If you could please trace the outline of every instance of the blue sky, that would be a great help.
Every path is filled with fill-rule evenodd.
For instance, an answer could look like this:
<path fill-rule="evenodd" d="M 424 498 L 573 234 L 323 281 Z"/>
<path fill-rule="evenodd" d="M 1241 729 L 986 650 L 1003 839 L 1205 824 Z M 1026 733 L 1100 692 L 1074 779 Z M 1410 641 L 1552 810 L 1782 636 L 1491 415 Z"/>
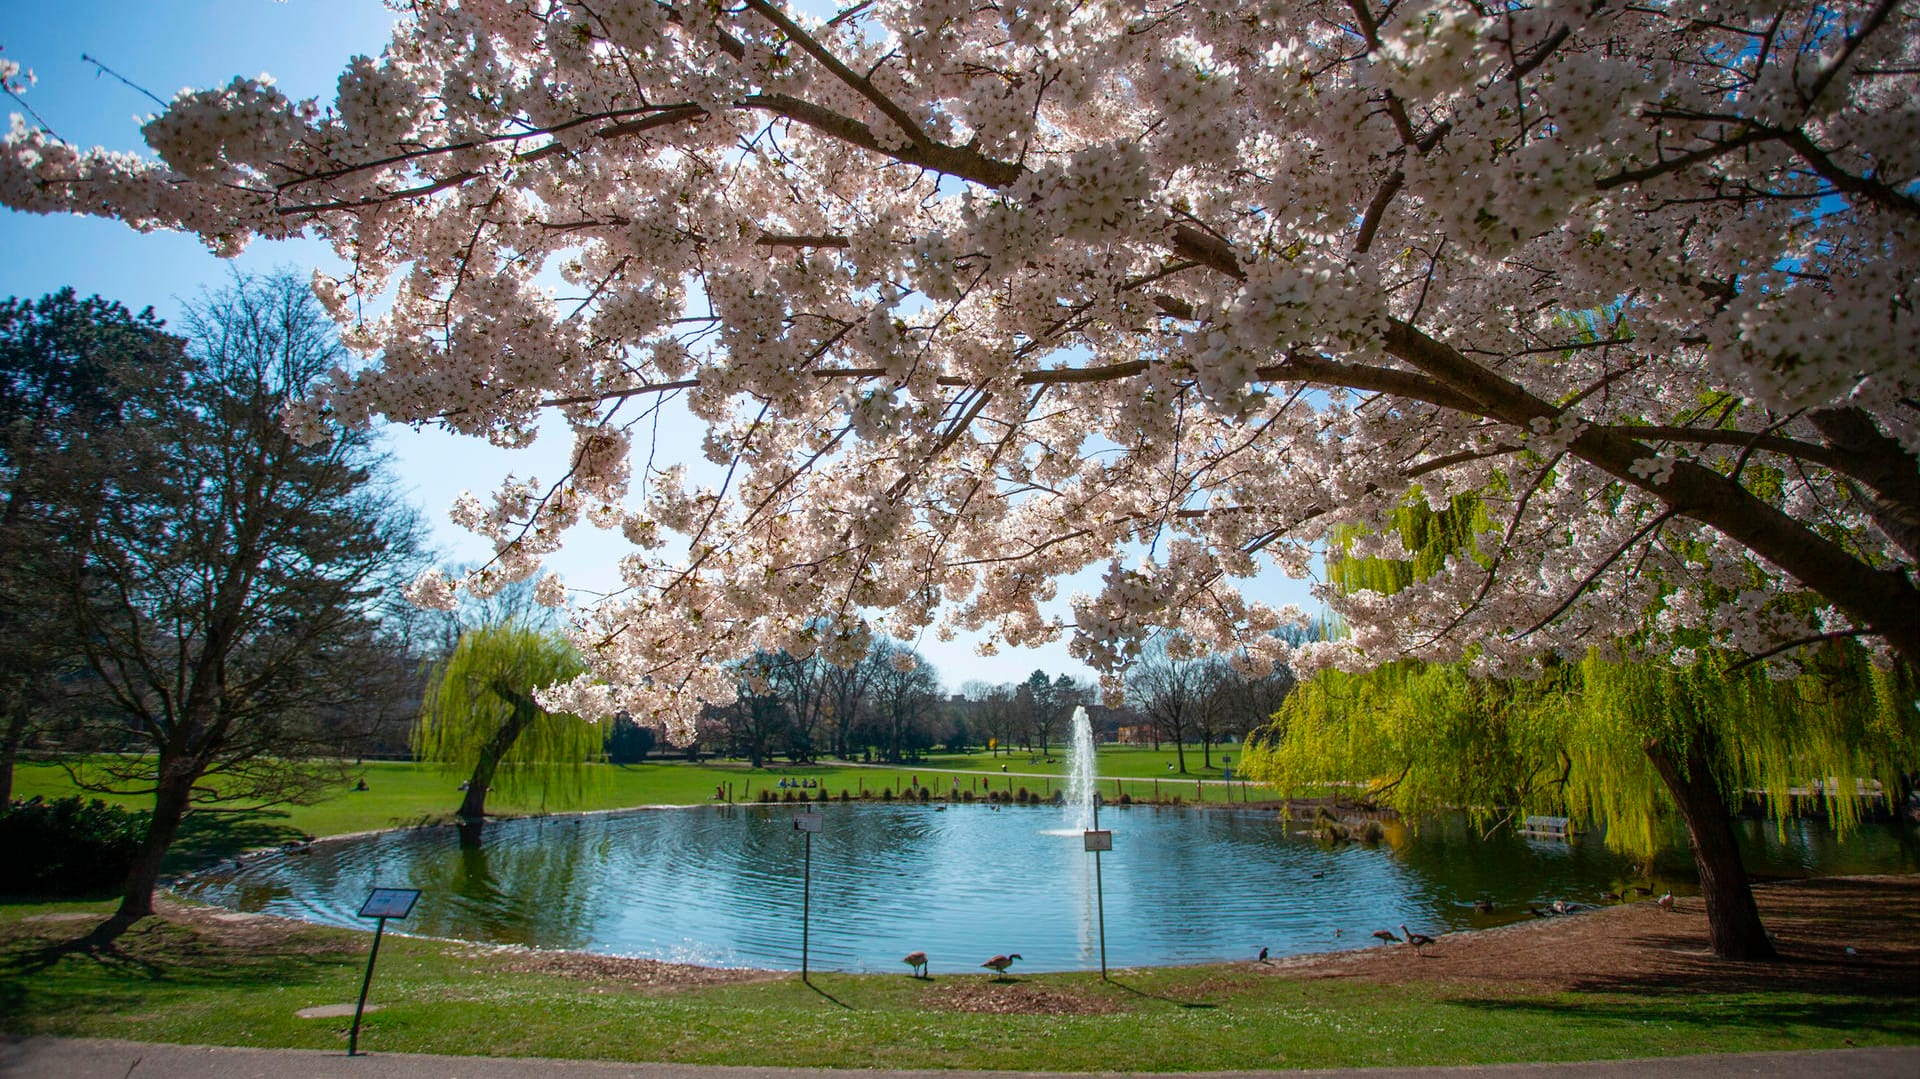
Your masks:
<path fill-rule="evenodd" d="M 290 97 L 331 100 L 338 74 L 352 54 L 378 55 L 395 17 L 375 0 L 131 0 L 52 2 L 16 0 L 0 18 L 0 54 L 33 71 L 39 81 L 24 97 L 45 123 L 66 140 L 120 150 L 145 150 L 137 128 L 157 104 L 80 58 L 88 55 L 165 100 L 181 88 L 221 85 L 238 75 L 270 74 Z M 336 264 L 330 248 L 316 241 L 257 242 L 235 260 L 216 259 L 193 237 L 167 233 L 140 234 L 114 221 L 29 215 L 0 210 L 0 295 L 37 297 L 66 285 L 177 321 L 184 301 L 225 281 L 235 268 L 256 273 L 289 267 L 300 273 Z M 488 555 L 486 546 L 444 520 L 444 510 L 462 489 L 486 495 L 509 471 L 551 478 L 562 469 L 567 445 L 561 438 L 542 438 L 531 451 L 508 453 L 477 440 L 391 427 L 385 433 L 403 484 L 434 528 L 435 540 L 450 561 L 476 561 Z M 955 691 L 967 681 L 1017 682 L 1034 669 L 1091 676 L 1059 645 L 1037 650 L 1006 650 L 992 659 L 976 656 L 969 639 L 944 644 L 928 636 L 914 643 Z M 568 536 L 568 549 L 548 563 L 572 586 L 601 592 L 618 586 L 612 566 L 625 548 L 620 541 L 582 526 Z M 1300 583 L 1283 581 L 1270 600 L 1310 605 Z M 1095 574 L 1063 586 L 1062 595 L 1098 585 Z M 0 112 L 22 112 L 18 103 L 5 99 Z"/>

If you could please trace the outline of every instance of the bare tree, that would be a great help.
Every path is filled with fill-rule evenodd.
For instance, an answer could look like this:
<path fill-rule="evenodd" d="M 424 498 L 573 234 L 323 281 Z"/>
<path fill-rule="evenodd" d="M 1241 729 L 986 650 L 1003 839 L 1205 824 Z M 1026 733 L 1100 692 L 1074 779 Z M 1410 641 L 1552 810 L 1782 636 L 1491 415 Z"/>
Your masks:
<path fill-rule="evenodd" d="M 307 799 L 335 777 L 357 734 L 377 723 L 389 697 L 377 678 L 394 665 L 380 662 L 383 602 L 411 570 L 421 537 L 417 520 L 381 478 L 382 461 L 365 433 L 345 432 L 314 446 L 301 445 L 280 423 L 281 406 L 343 360 L 331 327 L 300 280 L 284 277 L 240 279 L 190 310 L 190 363 L 140 385 L 123 385 L 122 426 L 113 445 L 120 466 L 76 540 L 73 603 L 96 707 L 88 714 L 100 744 L 129 744 L 140 752 L 86 759 L 72 767 L 86 788 L 154 795 L 155 815 L 128 877 L 114 926 L 149 914 L 161 863 L 191 804 L 229 800 L 266 804 Z"/>
<path fill-rule="evenodd" d="M 981 731 L 990 742 L 991 751 L 995 754 L 1007 749 L 1017 725 L 1015 688 L 1006 684 L 994 685 L 975 681 L 962 688 L 968 699 L 975 703 L 975 714 Z"/>
<path fill-rule="evenodd" d="M 842 758 L 850 757 L 853 732 L 861 720 L 871 692 L 884 664 L 877 652 L 870 650 L 859 662 L 850 667 L 827 665 L 823 673 L 824 689 L 823 708 L 830 723 L 835 754 Z"/>
<path fill-rule="evenodd" d="M 1179 772 L 1185 774 L 1184 743 L 1199 721 L 1206 690 L 1206 665 L 1187 651 L 1180 639 L 1160 640 L 1127 673 L 1127 691 L 1134 705 L 1151 721 L 1158 735 L 1175 744 Z"/>
<path fill-rule="evenodd" d="M 898 762 L 905 754 L 913 725 L 926 719 L 939 691 L 938 677 L 934 669 L 909 648 L 882 639 L 873 649 L 872 656 L 878 659 L 872 690 L 874 716 L 886 759 Z"/>
<path fill-rule="evenodd" d="M 737 700 L 717 710 L 719 718 L 725 723 L 731 752 L 746 756 L 752 768 L 758 768 L 789 740 L 791 724 L 789 705 L 773 672 L 791 662 L 791 658 L 775 652 L 762 651 L 740 662 Z"/>

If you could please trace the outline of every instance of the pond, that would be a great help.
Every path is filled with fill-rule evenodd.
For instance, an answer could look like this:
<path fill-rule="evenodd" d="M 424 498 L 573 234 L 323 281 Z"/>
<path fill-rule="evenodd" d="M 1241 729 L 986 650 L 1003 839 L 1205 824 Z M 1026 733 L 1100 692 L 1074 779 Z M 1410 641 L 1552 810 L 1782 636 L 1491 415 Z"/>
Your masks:
<path fill-rule="evenodd" d="M 794 806 L 657 809 L 488 823 L 481 843 L 464 843 L 456 827 L 407 830 L 320 844 L 200 875 L 181 889 L 202 902 L 337 925 L 369 927 L 354 914 L 372 887 L 413 887 L 424 892 L 411 918 L 391 927 L 408 933 L 732 967 L 799 969 L 803 836 L 793 828 Z M 1405 925 L 1430 933 L 1529 918 L 1528 906 L 1601 903 L 1606 892 L 1630 894 L 1631 886 L 1693 891 L 1681 859 L 1675 876 L 1647 875 L 1597 841 L 1528 840 L 1502 830 L 1485 837 L 1459 817 L 1425 824 L 1416 832 L 1392 823 L 1380 845 L 1325 846 L 1306 834 L 1307 823 L 1256 810 L 1108 807 L 1100 821 L 1115 837 L 1100 866 L 1109 965 L 1115 968 L 1249 959 L 1265 946 L 1276 956 L 1373 945 L 1371 931 Z M 935 973 L 969 971 L 995 953 L 1021 953 L 1025 971 L 1099 968 L 1094 861 L 1059 808 L 854 804 L 824 805 L 824 826 L 812 841 L 810 963 L 814 969 L 905 972 L 900 957 L 924 949 Z M 1916 845 L 1911 829 L 1870 824 L 1841 844 L 1818 822 L 1801 821 L 1781 836 L 1770 823 L 1740 822 L 1749 868 L 1761 877 L 1916 871 Z M 1475 899 L 1492 900 L 1492 914 L 1475 909 Z"/>

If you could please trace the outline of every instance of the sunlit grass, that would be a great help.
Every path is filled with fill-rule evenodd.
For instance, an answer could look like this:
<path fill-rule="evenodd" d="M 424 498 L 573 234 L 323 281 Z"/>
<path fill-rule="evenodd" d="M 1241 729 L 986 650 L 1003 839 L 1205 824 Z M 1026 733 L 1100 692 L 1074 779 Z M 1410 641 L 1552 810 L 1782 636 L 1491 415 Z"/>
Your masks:
<path fill-rule="evenodd" d="M 783 800 L 792 788 L 780 788 L 781 779 L 812 781 L 802 792 L 811 797 L 906 795 L 920 785 L 938 796 L 970 793 L 980 799 L 995 791 L 1012 797 L 1024 788 L 1032 797 L 1049 798 L 1065 789 L 1066 760 L 983 754 L 930 755 L 918 764 L 891 768 L 835 762 L 807 765 L 775 764 L 755 770 L 736 760 L 694 764 L 679 761 L 588 766 L 576 797 L 492 794 L 488 812 L 502 816 L 608 810 L 640 806 L 709 804 L 728 797 L 737 802 L 755 801 L 768 791 Z M 351 779 L 316 804 L 258 809 L 199 806 L 191 814 L 169 862 L 175 872 L 239 852 L 307 836 L 329 836 L 448 820 L 459 804 L 461 775 L 435 765 L 406 762 L 366 762 L 352 770 L 368 787 L 358 791 Z M 1188 777 L 1163 773 L 1172 753 L 1140 747 L 1105 746 L 1100 750 L 1101 794 L 1108 799 L 1223 803 L 1262 798 L 1261 788 L 1198 773 L 1197 750 Z M 64 768 L 49 763 L 24 763 L 16 766 L 15 797 L 59 797 L 78 793 Z M 97 796 L 134 808 L 150 808 L 151 796 Z"/>
<path fill-rule="evenodd" d="M 1084 1015 L 984 1014 L 952 1010 L 951 993 L 980 986 L 984 976 L 815 974 L 811 988 L 792 975 L 766 982 L 682 991 L 643 991 L 621 983 L 506 970 L 503 955 L 448 943 L 389 936 L 383 948 L 360 1045 L 376 1051 L 598 1058 L 736 1065 L 1101 1071 L 1136 1071 L 1432 1065 L 1607 1058 L 1904 1043 L 1920 1040 L 1920 1000 L 1804 992 L 1568 993 L 1533 995 L 1433 985 L 1378 985 L 1350 979 L 1293 980 L 1228 966 L 1118 971 L 1109 984 L 1083 972 L 1021 976 L 1011 985 L 1080 1002 Z M 0 1027 L 9 1033 L 126 1038 L 153 1041 L 340 1049 L 349 1020 L 296 1018 L 303 1007 L 353 1002 L 364 966 L 367 935 L 315 927 L 240 947 L 185 926 L 148 920 L 107 950 L 70 947 L 93 923 L 83 918 L 25 920 L 55 908 L 0 907 Z"/>

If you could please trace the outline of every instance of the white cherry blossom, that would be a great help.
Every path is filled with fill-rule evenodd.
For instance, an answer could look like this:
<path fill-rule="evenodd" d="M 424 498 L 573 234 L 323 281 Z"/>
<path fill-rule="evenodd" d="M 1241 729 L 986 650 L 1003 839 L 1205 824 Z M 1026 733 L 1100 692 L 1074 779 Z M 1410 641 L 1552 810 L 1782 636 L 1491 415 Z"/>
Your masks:
<path fill-rule="evenodd" d="M 685 738 L 699 702 L 731 697 L 721 660 L 763 648 L 808 648 L 850 662 L 880 633 L 981 631 L 989 649 L 1068 638 L 1111 694 L 1146 633 L 1176 629 L 1195 645 L 1313 669 L 1465 654 L 1500 674 L 1626 638 L 1680 656 L 1709 645 L 1764 655 L 1822 635 L 1855 634 L 1910 663 L 1920 659 L 1920 365 L 1920 35 L 1912 2 L 1686 0 L 1658 5 L 1271 0 L 1255 5 L 878 0 L 822 23 L 765 0 L 730 6 L 649 0 L 421 0 L 381 56 L 346 59 L 333 103 L 290 101 L 264 76 L 180 95 L 143 129 L 153 157 L 70 146 L 16 117 L 0 158 L 0 203 L 192 232 L 224 254 L 259 236 L 323 235 L 352 272 L 314 288 L 366 365 L 335 376 L 295 418 L 305 434 L 385 416 L 522 447 L 548 414 L 575 432 L 569 473 L 460 500 L 454 514 L 500 552 L 458 586 L 483 593 L 533 575 L 577 521 L 623 534 L 625 591 L 578 615 L 575 637 L 595 673 L 543 699 L 570 712 L 632 711 Z M 1410 499 L 1438 508 L 1477 494 L 1490 522 L 1471 546 L 1403 592 L 1321 592 L 1347 637 L 1290 648 L 1267 634 L 1297 617 L 1246 598 L 1245 582 L 1273 569 L 1304 577 L 1336 528 L 1386 529 Z M 648 410 L 673 394 L 710 427 L 703 445 L 670 448 L 714 461 L 724 480 L 696 481 L 640 437 Z M 1057 578 L 1103 567 L 1101 587 L 1051 615 Z M 451 604 L 454 582 L 429 574 L 412 592 L 419 603 Z"/>

